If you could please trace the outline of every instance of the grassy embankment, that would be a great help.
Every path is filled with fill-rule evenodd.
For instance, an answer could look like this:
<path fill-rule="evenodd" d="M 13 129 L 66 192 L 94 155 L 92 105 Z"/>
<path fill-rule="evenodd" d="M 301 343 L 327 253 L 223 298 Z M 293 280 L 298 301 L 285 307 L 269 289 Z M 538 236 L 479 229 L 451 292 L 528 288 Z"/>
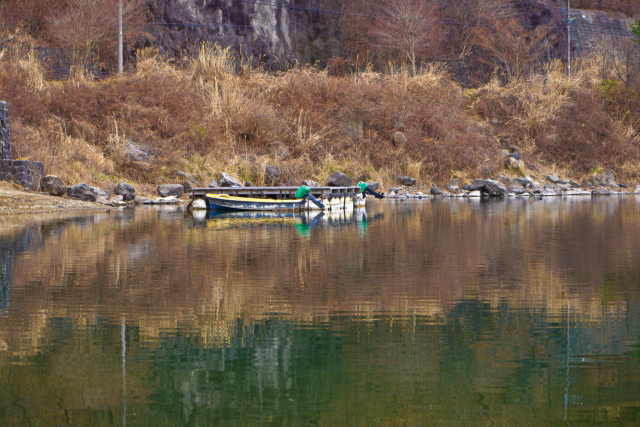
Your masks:
<path fill-rule="evenodd" d="M 403 72 L 386 74 L 369 72 L 333 78 L 324 71 L 309 66 L 274 75 L 236 62 L 229 51 L 203 46 L 198 56 L 178 65 L 161 59 L 151 51 L 140 52 L 136 73 L 97 82 L 79 75 L 67 81 L 47 81 L 34 51 L 24 43 L 0 52 L 0 98 L 9 101 L 14 157 L 44 161 L 46 172 L 56 174 L 69 184 L 85 182 L 108 189 L 123 179 L 134 184 L 139 190 L 151 192 L 157 183 L 182 181 L 174 173 L 180 170 L 192 173 L 203 186 L 223 170 L 257 184 L 265 184 L 264 167 L 271 163 L 283 171 L 280 184 L 296 185 L 305 178 L 323 182 L 332 171 L 341 170 L 356 178 L 363 176 L 389 187 L 396 184 L 396 175 L 407 174 L 426 186 L 432 181 L 442 184 L 455 177 L 465 180 L 511 172 L 504 171 L 502 147 L 517 146 L 525 161 L 527 173 L 542 179 L 549 170 L 576 178 L 601 168 L 613 168 L 620 178 L 634 182 L 639 176 L 637 93 L 610 80 L 602 81 L 596 62 L 584 61 L 572 79 L 567 79 L 560 64 L 549 64 L 545 77 L 534 76 L 504 85 L 493 82 L 483 87 L 466 91 L 448 76 L 447 71 L 431 68 L 414 77 Z M 149 153 L 149 161 L 136 161 L 128 154 L 133 147 Z M 408 139 L 404 145 L 393 145 L 392 135 L 401 130 Z"/>

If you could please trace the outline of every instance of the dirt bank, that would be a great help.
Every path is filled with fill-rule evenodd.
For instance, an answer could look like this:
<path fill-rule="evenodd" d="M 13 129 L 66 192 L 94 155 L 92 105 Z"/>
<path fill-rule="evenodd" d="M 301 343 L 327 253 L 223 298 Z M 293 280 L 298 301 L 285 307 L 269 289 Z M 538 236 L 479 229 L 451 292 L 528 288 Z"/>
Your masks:
<path fill-rule="evenodd" d="M 22 191 L 14 189 L 5 183 L 0 183 L 0 215 L 9 215 L 31 213 L 40 213 L 64 211 L 75 210 L 106 210 L 109 208 L 96 203 L 82 201 L 60 197 L 56 197 L 41 193 L 35 193 Z"/>

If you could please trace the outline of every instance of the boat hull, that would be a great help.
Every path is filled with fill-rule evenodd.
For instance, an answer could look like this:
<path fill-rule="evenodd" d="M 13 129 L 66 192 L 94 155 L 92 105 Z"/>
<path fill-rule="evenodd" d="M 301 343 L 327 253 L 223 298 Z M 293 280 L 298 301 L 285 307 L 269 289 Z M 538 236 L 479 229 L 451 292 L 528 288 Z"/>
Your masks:
<path fill-rule="evenodd" d="M 267 199 L 228 196 L 224 194 L 206 194 L 205 199 L 209 210 L 228 211 L 298 211 L 303 209 L 305 205 L 305 200 L 289 200 Z"/>

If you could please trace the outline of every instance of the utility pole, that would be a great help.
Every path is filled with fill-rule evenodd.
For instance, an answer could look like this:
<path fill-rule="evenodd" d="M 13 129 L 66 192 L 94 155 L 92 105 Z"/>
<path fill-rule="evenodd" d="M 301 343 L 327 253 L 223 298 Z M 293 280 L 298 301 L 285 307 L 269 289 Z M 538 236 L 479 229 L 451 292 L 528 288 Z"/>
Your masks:
<path fill-rule="evenodd" d="M 567 73 L 571 79 L 571 0 L 567 0 Z"/>
<path fill-rule="evenodd" d="M 123 16 L 122 18 L 123 13 L 122 0 L 119 0 L 118 3 L 118 73 L 123 73 Z"/>

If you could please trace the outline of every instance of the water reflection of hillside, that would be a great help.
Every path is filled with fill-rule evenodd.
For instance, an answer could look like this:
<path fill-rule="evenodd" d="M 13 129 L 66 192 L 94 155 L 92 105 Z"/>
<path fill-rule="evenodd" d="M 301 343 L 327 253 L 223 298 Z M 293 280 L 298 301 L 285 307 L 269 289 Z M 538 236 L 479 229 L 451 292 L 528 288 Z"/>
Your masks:
<path fill-rule="evenodd" d="M 39 243 L 25 252 L 13 251 L 11 265 L 9 286 L 10 302 L 0 329 L 0 338 L 12 352 L 36 351 L 49 321 L 55 317 L 72 318 L 78 325 L 95 323 L 102 317 L 117 319 L 124 313 L 128 323 L 140 326 L 141 336 L 151 338 L 187 324 L 212 343 L 228 340 L 238 317 L 259 321 L 276 313 L 298 321 L 320 320 L 341 313 L 371 320 L 380 315 L 415 315 L 438 319 L 446 316 L 459 301 L 478 300 L 495 307 L 506 304 L 513 309 L 528 308 L 553 316 L 565 312 L 568 303 L 576 316 L 596 322 L 608 315 L 638 312 L 637 290 L 640 249 L 637 199 L 607 200 L 478 202 L 474 201 L 401 202 L 370 205 L 367 215 L 385 220 L 367 222 L 366 233 L 356 216 L 340 223 L 346 227 L 313 226 L 304 235 L 295 227 L 234 226 L 211 233 L 193 225 L 193 219 L 183 211 L 146 209 L 51 223 L 44 220 L 23 229 L 11 228 L 15 241 L 28 228 L 37 230 Z"/>

